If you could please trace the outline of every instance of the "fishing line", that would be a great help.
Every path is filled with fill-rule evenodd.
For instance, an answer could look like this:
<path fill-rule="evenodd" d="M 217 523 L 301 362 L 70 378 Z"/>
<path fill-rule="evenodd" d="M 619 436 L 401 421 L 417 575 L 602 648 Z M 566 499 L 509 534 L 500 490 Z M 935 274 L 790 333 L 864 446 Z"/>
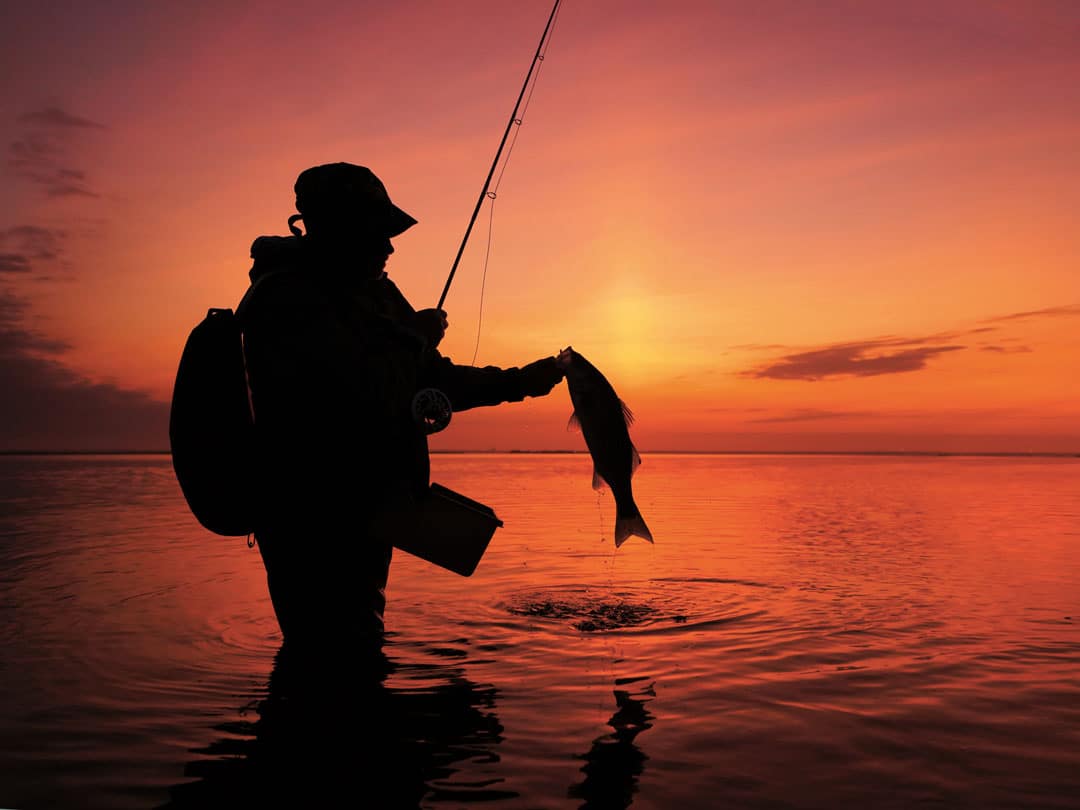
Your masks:
<path fill-rule="evenodd" d="M 556 2 L 546 33 L 546 39 L 533 62 L 537 66 L 520 113 L 512 118 L 513 134 L 494 187 L 484 193 L 489 201 L 489 220 L 484 262 L 482 273 L 477 330 L 473 356 L 470 365 L 475 366 L 477 358 L 481 333 L 486 280 L 492 247 L 493 222 L 498 191 L 518 138 L 542 69 L 557 23 L 561 2 Z"/>
<path fill-rule="evenodd" d="M 489 209 L 489 222 L 486 248 L 481 283 L 476 339 L 474 349 L 474 353 L 471 360 L 470 365 L 475 367 L 478 354 L 482 323 L 483 313 L 484 296 L 486 287 L 486 278 L 491 250 L 495 199 L 493 196 Z"/>

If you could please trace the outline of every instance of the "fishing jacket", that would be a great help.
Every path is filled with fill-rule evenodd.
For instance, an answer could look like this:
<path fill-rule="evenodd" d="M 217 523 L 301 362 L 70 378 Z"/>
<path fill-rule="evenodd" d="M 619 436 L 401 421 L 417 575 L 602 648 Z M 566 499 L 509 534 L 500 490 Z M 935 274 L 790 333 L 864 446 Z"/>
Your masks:
<path fill-rule="evenodd" d="M 446 393 L 454 411 L 524 399 L 521 370 L 457 365 L 437 351 L 413 326 L 417 312 L 387 275 L 367 279 L 331 270 L 302 236 L 257 238 L 252 247 L 251 287 L 238 309 L 256 430 L 261 515 L 270 522 L 288 517 L 287 512 L 298 510 L 356 524 L 363 511 L 405 491 L 418 494 L 429 486 L 428 436 L 412 416 L 412 400 L 417 391 L 430 386 Z"/>

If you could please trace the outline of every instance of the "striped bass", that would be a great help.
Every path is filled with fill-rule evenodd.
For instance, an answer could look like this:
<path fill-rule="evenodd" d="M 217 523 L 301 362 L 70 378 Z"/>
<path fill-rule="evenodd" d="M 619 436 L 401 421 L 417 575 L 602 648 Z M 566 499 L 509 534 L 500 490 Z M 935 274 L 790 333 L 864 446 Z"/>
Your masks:
<path fill-rule="evenodd" d="M 570 427 L 577 426 L 581 429 L 594 464 L 593 489 L 599 489 L 604 482 L 611 489 L 616 505 L 615 544 L 619 548 L 625 540 L 635 535 L 654 542 L 634 500 L 630 480 L 641 460 L 630 439 L 628 427 L 634 417 L 606 379 L 593 365 L 570 347 L 559 352 L 556 362 L 564 370 L 574 410 L 570 420 Z"/>

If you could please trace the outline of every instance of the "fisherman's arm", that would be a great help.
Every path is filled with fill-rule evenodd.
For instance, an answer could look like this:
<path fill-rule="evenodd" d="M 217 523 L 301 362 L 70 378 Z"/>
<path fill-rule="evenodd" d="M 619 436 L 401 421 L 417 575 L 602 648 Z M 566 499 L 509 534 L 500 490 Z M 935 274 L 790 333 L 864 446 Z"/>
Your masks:
<path fill-rule="evenodd" d="M 565 375 L 557 365 L 554 357 L 544 358 L 521 367 L 503 368 L 493 366 L 479 367 L 460 365 L 432 350 L 421 380 L 423 387 L 433 387 L 445 392 L 455 412 L 475 407 L 496 405 L 505 402 L 517 402 L 529 397 L 546 396 Z"/>
<path fill-rule="evenodd" d="M 521 367 L 503 368 L 494 366 L 478 367 L 454 364 L 451 359 L 440 354 L 437 349 L 448 325 L 445 311 L 438 309 L 426 309 L 415 313 L 401 295 L 393 288 L 405 308 L 410 311 L 411 327 L 426 345 L 420 380 L 420 386 L 437 388 L 446 394 L 454 411 L 463 411 L 474 407 L 521 401 L 527 397 L 545 396 L 565 377 L 565 372 L 558 366 L 554 357 L 543 358 Z"/>

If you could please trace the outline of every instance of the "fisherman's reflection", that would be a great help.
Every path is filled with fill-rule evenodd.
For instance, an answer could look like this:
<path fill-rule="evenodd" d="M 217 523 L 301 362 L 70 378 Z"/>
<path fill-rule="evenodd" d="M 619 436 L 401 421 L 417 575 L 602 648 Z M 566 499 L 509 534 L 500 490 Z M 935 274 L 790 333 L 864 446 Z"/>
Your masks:
<path fill-rule="evenodd" d="M 514 798 L 518 794 L 501 789 L 498 779 L 472 781 L 456 785 L 454 776 L 467 763 L 496 763 L 503 730 L 494 712 L 497 690 L 468 681 L 460 667 L 440 663 L 396 665 L 377 647 L 343 661 L 313 662 L 282 647 L 276 658 L 266 698 L 253 705 L 256 719 L 216 727 L 229 735 L 193 752 L 202 756 L 185 767 L 185 774 L 198 780 L 173 787 L 166 808 L 351 806 L 369 808 L 412 808 L 445 802 L 451 806 L 470 801 Z M 385 679 L 396 671 L 406 675 L 407 687 L 389 688 Z"/>
<path fill-rule="evenodd" d="M 614 808 L 621 810 L 630 806 L 647 758 L 635 742 L 635 737 L 652 726 L 653 715 L 647 710 L 647 705 L 655 696 L 654 683 L 634 690 L 614 689 L 616 711 L 608 722 L 614 731 L 594 740 L 592 747 L 583 757 L 587 763 L 580 770 L 586 775 L 583 781 L 571 787 L 568 792 L 569 797 L 585 800 L 580 810 L 596 810 Z M 645 677 L 616 682 L 616 685 L 627 685 L 631 681 L 645 681 Z"/>

